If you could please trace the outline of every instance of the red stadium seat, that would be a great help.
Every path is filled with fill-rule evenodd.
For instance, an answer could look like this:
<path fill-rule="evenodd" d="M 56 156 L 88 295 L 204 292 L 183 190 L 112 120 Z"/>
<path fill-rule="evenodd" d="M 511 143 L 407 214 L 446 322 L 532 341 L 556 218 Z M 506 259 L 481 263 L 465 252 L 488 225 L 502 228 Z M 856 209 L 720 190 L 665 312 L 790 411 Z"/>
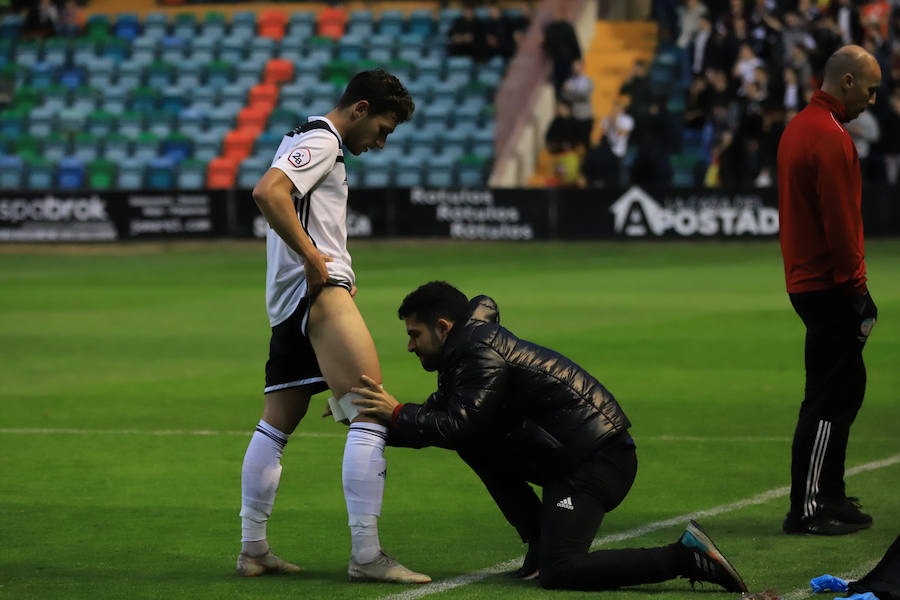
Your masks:
<path fill-rule="evenodd" d="M 226 189 L 234 186 L 235 180 L 240 159 L 227 156 L 214 158 L 209 164 L 207 174 L 207 187 L 214 189 Z"/>
<path fill-rule="evenodd" d="M 237 123 L 238 129 L 264 129 L 270 113 L 271 109 L 264 105 L 260 104 L 256 104 L 245 107 L 239 112 L 237 118 Z"/>
<path fill-rule="evenodd" d="M 261 37 L 268 37 L 279 41 L 284 37 L 286 25 L 288 21 L 288 16 L 285 12 L 275 9 L 263 11 L 260 15 L 258 21 L 258 35 Z"/>
<path fill-rule="evenodd" d="M 273 83 L 263 83 L 252 87 L 249 93 L 249 106 L 259 105 L 266 106 L 270 112 L 277 103 L 279 92 L 278 86 Z"/>
<path fill-rule="evenodd" d="M 343 8 L 337 7 L 329 7 L 324 9 L 319 13 L 317 18 L 318 30 L 318 36 L 327 37 L 338 41 L 343 35 L 348 17 L 346 12 Z"/>
<path fill-rule="evenodd" d="M 238 162 L 249 156 L 252 151 L 253 145 L 261 130 L 260 128 L 252 127 L 245 127 L 243 128 L 235 129 L 226 134 L 223 146 L 223 156 L 231 158 Z"/>
<path fill-rule="evenodd" d="M 268 61 L 265 68 L 264 82 L 279 84 L 293 79 L 294 73 L 294 66 L 292 62 L 285 59 L 275 58 Z"/>

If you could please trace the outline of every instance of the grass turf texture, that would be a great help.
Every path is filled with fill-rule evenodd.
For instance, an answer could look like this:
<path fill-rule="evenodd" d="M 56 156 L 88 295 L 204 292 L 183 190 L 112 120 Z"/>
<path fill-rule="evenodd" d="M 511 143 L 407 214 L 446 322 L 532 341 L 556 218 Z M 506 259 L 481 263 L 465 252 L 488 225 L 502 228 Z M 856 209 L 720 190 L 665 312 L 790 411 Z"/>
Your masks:
<path fill-rule="evenodd" d="M 349 541 L 339 477 L 345 429 L 320 417 L 326 395 L 319 395 L 286 450 L 280 490 L 269 532 L 276 553 L 305 567 L 302 576 L 243 580 L 232 575 L 239 540 L 239 469 L 249 435 L 259 417 L 268 332 L 263 299 L 264 249 L 257 243 L 112 247 L 109 251 L 0 248 L 0 466 L 0 598 L 379 598 L 406 590 L 403 586 L 345 583 Z M 423 401 L 435 382 L 405 350 L 407 338 L 395 311 L 403 296 L 425 280 L 447 279 L 470 295 L 486 292 L 498 301 L 503 323 L 521 336 L 564 352 L 612 389 L 634 423 L 640 465 L 637 481 L 623 505 L 606 517 L 600 536 L 736 501 L 788 484 L 790 440 L 802 392 L 802 326 L 786 299 L 777 244 L 559 244 L 359 243 L 352 244 L 360 291 L 357 300 L 378 346 L 387 388 L 402 401 Z M 475 478 L 450 451 L 387 449 L 389 472 L 381 529 L 384 546 L 406 564 L 441 581 L 521 556 L 525 549 Z M 900 463 L 848 477 L 848 492 L 860 496 L 876 520 L 873 529 L 841 538 L 787 537 L 779 534 L 786 496 L 699 520 L 755 590 L 800 591 L 814 575 L 862 573 L 880 557 L 900 528 Z M 900 242 L 873 240 L 867 243 L 871 289 L 882 315 L 865 352 L 869 376 L 867 397 L 851 435 L 847 467 L 898 455 L 900 373 Z M 441 598 L 541 598 L 551 596 L 536 585 L 495 576 L 442 593 Z M 683 580 L 603 594 L 609 598 L 733 597 L 708 584 L 697 596 Z M 675 541 L 683 529 L 679 524 L 604 547 L 650 546 Z M 597 593 L 553 592 L 554 597 L 596 597 Z"/>

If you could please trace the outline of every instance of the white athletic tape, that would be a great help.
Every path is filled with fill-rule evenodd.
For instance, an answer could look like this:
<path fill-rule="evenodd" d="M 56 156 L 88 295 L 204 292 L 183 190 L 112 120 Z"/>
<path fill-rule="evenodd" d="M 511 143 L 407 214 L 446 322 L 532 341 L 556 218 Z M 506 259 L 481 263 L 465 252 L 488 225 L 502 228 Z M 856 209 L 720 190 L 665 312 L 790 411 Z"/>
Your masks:
<path fill-rule="evenodd" d="M 352 401 L 356 398 L 363 398 L 358 393 L 349 392 L 337 400 L 333 397 L 329 397 L 327 401 L 335 421 L 340 422 L 346 421 L 351 422 L 358 416 L 359 408 Z"/>
<path fill-rule="evenodd" d="M 592 544 L 592 548 L 606 544 L 636 538 L 651 532 L 686 523 L 690 520 L 714 516 L 735 511 L 745 507 L 764 503 L 770 500 L 790 495 L 790 487 L 779 487 L 756 495 L 746 499 L 700 511 L 686 514 L 655 522 L 616 534 L 596 538 Z M 480 581 L 490 576 L 515 569 L 521 565 L 524 555 L 484 569 L 464 574 L 450 579 L 429 584 L 397 594 L 382 597 L 380 600 L 411 600 L 428 596 Z M 845 477 L 890 466 L 900 463 L 900 453 L 887 458 L 859 465 L 846 470 Z"/>

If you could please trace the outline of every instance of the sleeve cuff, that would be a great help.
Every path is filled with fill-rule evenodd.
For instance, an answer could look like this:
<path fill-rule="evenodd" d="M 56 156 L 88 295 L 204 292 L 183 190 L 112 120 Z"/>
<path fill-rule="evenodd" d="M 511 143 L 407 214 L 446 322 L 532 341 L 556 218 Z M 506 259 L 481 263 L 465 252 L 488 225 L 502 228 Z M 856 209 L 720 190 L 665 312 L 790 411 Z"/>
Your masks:
<path fill-rule="evenodd" d="M 393 409 L 391 423 L 392 428 L 397 428 L 397 422 L 401 408 L 403 407 L 403 404 L 399 404 Z"/>

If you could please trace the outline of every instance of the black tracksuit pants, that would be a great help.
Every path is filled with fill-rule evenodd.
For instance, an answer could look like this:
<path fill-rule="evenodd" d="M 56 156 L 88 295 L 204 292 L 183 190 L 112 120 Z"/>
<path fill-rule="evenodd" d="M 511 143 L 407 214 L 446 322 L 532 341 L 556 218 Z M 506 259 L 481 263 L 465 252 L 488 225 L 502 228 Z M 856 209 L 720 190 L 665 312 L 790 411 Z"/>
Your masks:
<path fill-rule="evenodd" d="M 625 586 L 660 582 L 678 577 L 682 570 L 677 543 L 663 547 L 589 551 L 605 514 L 620 504 L 629 490 L 636 476 L 637 462 L 634 444 L 626 433 L 617 443 L 607 445 L 566 477 L 544 482 L 542 503 L 524 479 L 511 472 L 511 463 L 495 455 L 489 460 L 483 455 L 461 452 L 461 456 L 479 475 L 509 521 L 526 541 L 539 540 L 540 583 L 546 588 L 586 590 L 606 590 Z"/>
<path fill-rule="evenodd" d="M 792 446 L 791 485 L 791 513 L 800 517 L 810 517 L 825 502 L 842 502 L 845 497 L 844 464 L 850 428 L 863 401 L 866 379 L 862 353 L 866 338 L 861 331 L 862 317 L 849 298 L 836 289 L 790 294 L 790 300 L 806 327 L 805 350 L 805 396 L 800 408 Z"/>

